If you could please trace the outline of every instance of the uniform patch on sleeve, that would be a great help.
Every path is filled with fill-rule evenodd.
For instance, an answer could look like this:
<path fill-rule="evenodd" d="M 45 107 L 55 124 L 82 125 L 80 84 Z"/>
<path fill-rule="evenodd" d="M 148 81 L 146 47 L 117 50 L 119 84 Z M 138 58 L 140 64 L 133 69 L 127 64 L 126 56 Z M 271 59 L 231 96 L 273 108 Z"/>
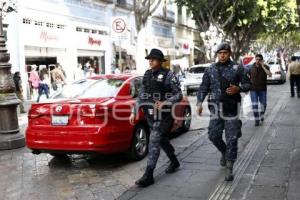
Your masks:
<path fill-rule="evenodd" d="M 173 82 L 177 82 L 176 77 L 174 75 L 171 80 Z"/>

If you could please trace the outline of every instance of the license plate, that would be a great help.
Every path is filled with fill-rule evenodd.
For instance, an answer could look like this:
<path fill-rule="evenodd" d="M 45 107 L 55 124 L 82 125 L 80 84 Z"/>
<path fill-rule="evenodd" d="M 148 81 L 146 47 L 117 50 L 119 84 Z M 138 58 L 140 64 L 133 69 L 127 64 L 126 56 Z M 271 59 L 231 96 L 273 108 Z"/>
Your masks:
<path fill-rule="evenodd" d="M 52 116 L 52 125 L 57 126 L 63 125 L 67 125 L 68 123 L 68 116 Z"/>

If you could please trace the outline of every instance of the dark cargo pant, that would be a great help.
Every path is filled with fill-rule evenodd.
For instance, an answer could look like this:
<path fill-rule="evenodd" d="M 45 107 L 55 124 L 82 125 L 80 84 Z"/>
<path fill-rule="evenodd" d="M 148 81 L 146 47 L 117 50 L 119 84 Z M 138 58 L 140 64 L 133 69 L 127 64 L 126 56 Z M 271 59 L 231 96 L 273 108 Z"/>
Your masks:
<path fill-rule="evenodd" d="M 220 116 L 219 111 L 216 115 L 213 108 L 210 108 L 211 114 L 211 118 L 209 123 L 208 132 L 209 138 L 210 140 L 216 147 L 220 152 L 225 153 L 226 159 L 227 160 L 231 161 L 235 161 L 237 159 L 238 145 L 238 139 L 241 135 L 241 131 L 242 123 L 238 116 L 227 116 L 229 117 Z M 226 144 L 224 141 L 222 135 L 223 137 L 223 132 L 225 129 L 225 134 Z"/>
<path fill-rule="evenodd" d="M 153 117 L 149 116 L 147 116 L 147 121 L 151 131 L 150 138 L 149 146 L 149 150 L 147 166 L 151 169 L 155 169 L 160 153 L 160 147 L 162 148 L 169 158 L 174 155 L 175 151 L 174 147 L 171 144 L 169 140 L 168 135 L 172 127 L 173 123 L 173 119 L 170 113 L 169 115 L 164 115 L 161 120 L 153 120 Z"/>

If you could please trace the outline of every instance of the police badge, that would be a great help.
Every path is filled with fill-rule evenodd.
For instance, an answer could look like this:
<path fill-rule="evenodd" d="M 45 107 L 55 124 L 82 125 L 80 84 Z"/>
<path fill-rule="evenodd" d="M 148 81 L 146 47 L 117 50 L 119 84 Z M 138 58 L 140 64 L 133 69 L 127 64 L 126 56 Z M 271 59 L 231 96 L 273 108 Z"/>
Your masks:
<path fill-rule="evenodd" d="M 163 80 L 164 75 L 163 74 L 159 74 L 157 78 L 158 83 L 159 82 L 162 82 Z"/>

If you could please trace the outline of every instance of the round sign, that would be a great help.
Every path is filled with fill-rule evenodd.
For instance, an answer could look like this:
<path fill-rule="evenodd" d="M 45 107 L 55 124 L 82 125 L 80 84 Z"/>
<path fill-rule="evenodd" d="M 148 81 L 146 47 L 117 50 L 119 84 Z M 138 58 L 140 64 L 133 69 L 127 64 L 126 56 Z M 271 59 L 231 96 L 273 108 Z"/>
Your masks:
<path fill-rule="evenodd" d="M 244 66 L 246 66 L 254 63 L 255 59 L 254 61 L 254 56 L 246 56 L 248 57 L 244 57 L 242 60 L 243 67 Z"/>
<path fill-rule="evenodd" d="M 122 18 L 118 18 L 114 20 L 112 24 L 112 29 L 113 27 L 114 32 L 118 33 L 122 33 L 124 32 L 126 28 L 126 24 L 124 20 Z"/>

